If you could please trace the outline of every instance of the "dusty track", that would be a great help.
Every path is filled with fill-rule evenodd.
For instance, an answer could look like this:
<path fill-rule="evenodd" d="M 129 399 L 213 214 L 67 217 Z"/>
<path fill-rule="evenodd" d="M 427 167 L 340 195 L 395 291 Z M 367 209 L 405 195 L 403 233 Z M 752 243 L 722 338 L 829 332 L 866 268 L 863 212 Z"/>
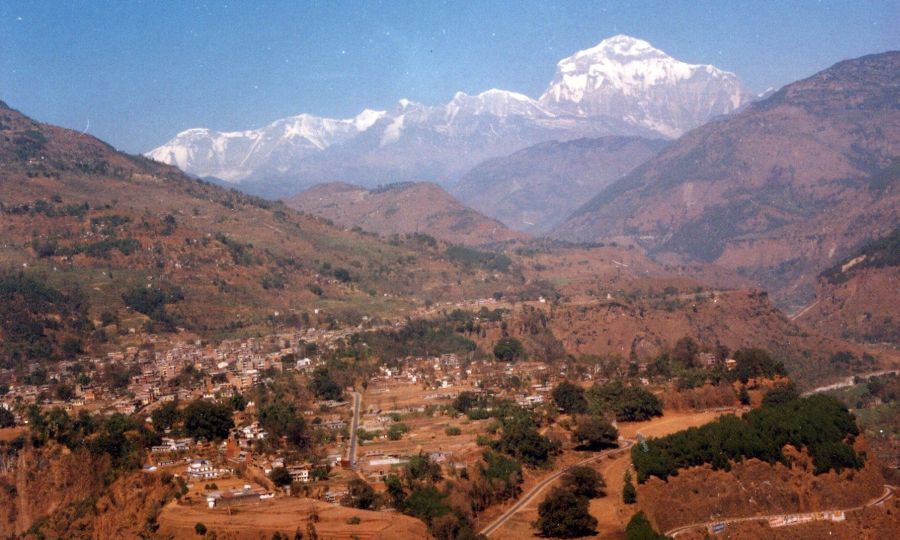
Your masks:
<path fill-rule="evenodd" d="M 885 485 L 885 490 L 882 495 L 870 501 L 864 505 L 848 508 L 823 510 L 816 512 L 781 514 L 772 514 L 768 515 L 730 518 L 725 518 L 681 526 L 665 532 L 666 536 L 674 537 L 682 533 L 699 528 L 707 528 L 717 524 L 728 524 L 757 521 L 762 521 L 767 522 L 772 519 L 783 519 L 787 520 L 809 516 L 816 520 L 816 515 L 831 512 L 842 512 L 847 513 L 859 511 L 866 508 L 882 504 L 893 497 L 896 489 L 895 486 Z M 805 521 L 797 520 L 798 524 Z"/>

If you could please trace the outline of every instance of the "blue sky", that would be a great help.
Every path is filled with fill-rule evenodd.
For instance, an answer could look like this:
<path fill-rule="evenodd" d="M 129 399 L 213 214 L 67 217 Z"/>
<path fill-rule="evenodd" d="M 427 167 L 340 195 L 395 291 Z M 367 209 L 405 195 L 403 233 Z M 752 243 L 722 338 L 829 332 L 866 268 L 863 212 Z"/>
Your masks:
<path fill-rule="evenodd" d="M 201 126 L 225 130 L 255 128 L 279 118 L 304 112 L 348 118 L 364 108 L 389 108 L 403 97 L 430 104 L 446 103 L 458 89 L 473 94 L 496 86 L 538 97 L 551 80 L 557 60 L 620 32 L 644 39 L 680 60 L 711 64 L 735 72 L 755 92 L 779 86 L 817 72 L 840 60 L 900 48 L 900 1 L 805 2 L 728 1 L 658 2 L 469 1 L 465 2 L 247 2 L 27 1 L 0 0 L 0 99 L 36 119 L 89 132 L 128 152 L 141 152 L 161 144 L 183 129 Z"/>

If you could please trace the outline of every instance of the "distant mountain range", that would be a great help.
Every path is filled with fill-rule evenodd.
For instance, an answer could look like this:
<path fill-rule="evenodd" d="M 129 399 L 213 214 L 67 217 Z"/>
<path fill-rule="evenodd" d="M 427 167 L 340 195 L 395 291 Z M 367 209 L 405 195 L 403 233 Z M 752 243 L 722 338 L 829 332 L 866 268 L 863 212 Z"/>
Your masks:
<path fill-rule="evenodd" d="M 356 227 L 383 235 L 421 233 L 456 244 L 479 245 L 526 239 L 526 234 L 511 230 L 501 223 L 467 207 L 436 184 L 424 182 L 393 184 L 373 189 L 342 183 L 319 184 L 285 201 L 287 205 L 301 211 L 325 218 L 343 226 Z"/>
<path fill-rule="evenodd" d="M 733 74 L 709 65 L 693 65 L 678 61 L 641 40 L 620 34 L 560 61 L 553 81 L 539 101 L 517 92 L 493 89 L 474 96 L 459 92 L 446 105 L 430 106 L 401 99 L 392 111 L 366 110 L 351 119 L 329 119 L 306 114 L 278 120 L 264 127 L 238 132 L 221 132 L 205 128 L 188 129 L 146 155 L 200 177 L 211 177 L 239 184 L 243 190 L 268 196 L 286 196 L 320 182 L 343 181 L 370 187 L 393 182 L 430 180 L 448 186 L 485 159 L 502 156 L 544 141 L 619 135 L 673 138 L 720 115 L 733 112 L 753 99 Z"/>
<path fill-rule="evenodd" d="M 600 138 L 586 138 L 562 142 L 548 141 L 518 151 L 511 155 L 489 159 L 474 167 L 452 188 L 452 192 L 462 201 L 478 211 L 498 219 L 512 228 L 536 234 L 547 232 L 608 185 L 619 179 L 661 150 L 666 144 L 666 140 L 635 137 L 608 136 Z"/>
<path fill-rule="evenodd" d="M 606 188 L 551 232 L 560 239 L 590 241 L 624 238 L 641 244 L 659 259 L 678 258 L 708 262 L 736 270 L 765 287 L 783 307 L 798 308 L 812 300 L 816 275 L 868 240 L 887 234 L 900 220 L 900 52 L 890 52 L 841 62 L 807 79 L 793 83 L 735 115 L 709 123 L 686 134 L 624 178 Z"/>

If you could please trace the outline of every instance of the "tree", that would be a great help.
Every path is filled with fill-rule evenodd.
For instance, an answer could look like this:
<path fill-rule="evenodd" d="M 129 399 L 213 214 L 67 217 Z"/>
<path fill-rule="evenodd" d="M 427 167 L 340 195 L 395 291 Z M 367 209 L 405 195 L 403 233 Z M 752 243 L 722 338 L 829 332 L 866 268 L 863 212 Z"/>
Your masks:
<path fill-rule="evenodd" d="M 198 522 L 197 524 L 196 522 L 194 529 L 196 534 L 201 536 L 206 534 L 207 530 L 207 527 L 202 523 Z"/>
<path fill-rule="evenodd" d="M 282 487 L 291 485 L 292 480 L 289 471 L 284 467 L 274 467 L 271 471 L 269 475 L 269 479 L 278 487 Z"/>
<path fill-rule="evenodd" d="M 429 485 L 412 491 L 406 501 L 404 507 L 404 512 L 421 520 L 430 526 L 433 519 L 448 514 L 451 510 L 444 501 L 446 495 L 433 486 Z"/>
<path fill-rule="evenodd" d="M 637 512 L 630 520 L 626 527 L 626 540 L 665 540 L 669 538 L 655 531 L 643 512 Z"/>
<path fill-rule="evenodd" d="M 786 372 L 783 363 L 774 360 L 768 352 L 764 350 L 756 348 L 749 349 L 741 349 L 735 352 L 734 357 L 736 364 L 734 374 L 742 383 L 746 384 L 751 377 L 770 377 L 774 375 L 784 375 Z"/>
<path fill-rule="evenodd" d="M 588 403 L 588 412 L 592 414 L 602 414 L 608 411 L 614 411 L 618 421 L 643 421 L 662 414 L 662 403 L 656 396 L 641 387 L 633 386 L 626 386 L 620 382 L 614 382 L 606 384 L 595 384 L 585 392 L 585 396 Z"/>
<path fill-rule="evenodd" d="M 151 417 L 154 428 L 159 432 L 163 432 L 172 427 L 182 418 L 179 410 L 177 402 L 170 401 L 165 403 L 151 413 Z"/>
<path fill-rule="evenodd" d="M 741 385 L 738 396 L 739 402 L 743 405 L 749 405 L 751 401 L 748 390 L 746 385 Z"/>
<path fill-rule="evenodd" d="M 580 447 L 590 450 L 599 450 L 599 449 L 616 447 L 618 439 L 618 432 L 612 425 L 601 417 L 597 416 L 588 416 L 586 417 L 581 417 L 575 430 L 572 435 L 572 440 Z"/>
<path fill-rule="evenodd" d="M 546 437 L 540 434 L 530 421 L 516 420 L 506 422 L 501 437 L 495 444 L 496 449 L 516 458 L 521 462 L 529 466 L 535 467 L 540 466 L 548 462 L 551 455 L 556 449 L 553 443 Z"/>
<path fill-rule="evenodd" d="M 699 347 L 695 340 L 689 336 L 685 336 L 678 340 L 672 351 L 672 360 L 686 368 L 693 367 L 695 364 L 695 360 L 699 352 Z"/>
<path fill-rule="evenodd" d="M 514 362 L 523 359 L 525 355 L 524 347 L 519 340 L 511 337 L 503 337 L 495 345 L 493 349 L 493 354 L 497 360 L 505 362 Z"/>
<path fill-rule="evenodd" d="M 605 496 L 605 482 L 601 474 L 591 467 L 585 466 L 573 466 L 566 471 L 562 478 L 562 486 L 570 491 L 579 497 L 584 497 L 591 499 Z"/>
<path fill-rule="evenodd" d="M 215 440 L 225 439 L 233 425 L 232 410 L 226 405 L 221 405 L 202 400 L 195 400 L 183 410 L 184 428 L 189 435 L 198 439 Z"/>
<path fill-rule="evenodd" d="M 416 481 L 424 481 L 429 483 L 438 482 L 441 478 L 441 470 L 440 465 L 432 461 L 429 455 L 422 452 L 411 457 L 406 467 L 406 473 L 408 482 L 412 485 Z"/>
<path fill-rule="evenodd" d="M 4 428 L 13 427 L 15 424 L 15 418 L 12 412 L 4 407 L 0 406 L 0 428 Z"/>
<path fill-rule="evenodd" d="M 298 448 L 306 448 L 308 441 L 305 420 L 297 414 L 294 405 L 275 399 L 259 409 L 259 420 L 262 427 L 275 439 L 284 438 L 287 443 Z"/>
<path fill-rule="evenodd" d="M 319 367 L 314 371 L 310 387 L 311 389 L 318 398 L 324 400 L 340 400 L 343 396 L 343 389 L 331 377 L 327 368 L 323 367 Z"/>
<path fill-rule="evenodd" d="M 570 383 L 567 381 L 563 381 L 555 387 L 552 393 L 553 400 L 562 411 L 569 414 L 580 413 L 584 413 L 587 407 L 587 403 L 584 397 L 584 389 L 577 385 Z"/>
<path fill-rule="evenodd" d="M 637 497 L 636 489 L 632 482 L 632 477 L 630 471 L 626 471 L 624 476 L 623 497 L 623 502 L 626 504 L 635 504 Z"/>
<path fill-rule="evenodd" d="M 364 479 L 355 478 L 349 482 L 347 495 L 342 499 L 341 503 L 345 506 L 361 509 L 369 509 L 374 506 L 377 498 L 376 493 L 372 487 Z"/>
<path fill-rule="evenodd" d="M 391 474 L 385 480 L 386 490 L 391 499 L 391 504 L 397 509 L 402 510 L 405 502 L 405 497 L 406 497 L 401 480 L 397 475 Z"/>
<path fill-rule="evenodd" d="M 557 487 L 552 490 L 540 504 L 538 509 L 539 517 L 534 526 L 546 537 L 573 538 L 596 534 L 597 521 L 588 511 L 589 503 L 587 498 L 577 496 L 569 490 Z"/>
<path fill-rule="evenodd" d="M 762 405 L 773 405 L 784 404 L 799 398 L 799 394 L 793 384 L 783 384 L 775 387 L 766 392 L 762 400 Z"/>

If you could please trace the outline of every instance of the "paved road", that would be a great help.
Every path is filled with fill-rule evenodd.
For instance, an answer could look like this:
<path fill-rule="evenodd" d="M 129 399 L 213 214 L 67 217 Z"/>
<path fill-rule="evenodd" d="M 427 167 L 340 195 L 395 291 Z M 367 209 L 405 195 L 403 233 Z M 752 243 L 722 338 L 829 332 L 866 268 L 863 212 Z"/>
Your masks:
<path fill-rule="evenodd" d="M 354 406 L 353 417 L 351 421 L 350 438 L 350 444 L 348 448 L 348 456 L 347 458 L 352 468 L 356 466 L 357 433 L 359 425 L 359 420 L 362 394 L 355 392 L 351 392 L 354 400 Z"/>
<path fill-rule="evenodd" d="M 833 509 L 814 512 L 790 514 L 774 514 L 770 515 L 730 518 L 723 518 L 711 521 L 691 524 L 678 527 L 665 532 L 666 536 L 673 537 L 690 530 L 701 528 L 707 528 L 717 524 L 729 524 L 754 521 L 764 521 L 768 522 L 771 519 L 783 519 L 808 517 L 830 512 L 841 512 L 848 513 L 858 511 L 868 507 L 879 505 L 892 498 L 896 489 L 894 486 L 884 485 L 885 490 L 882 495 L 870 501 L 864 505 L 845 509 Z M 812 521 L 814 518 L 805 521 L 801 519 L 796 519 L 794 523 L 798 524 Z"/>
<path fill-rule="evenodd" d="M 575 466 L 584 465 L 610 455 L 621 453 L 627 451 L 636 441 L 625 438 L 624 445 L 614 449 L 606 450 L 576 463 L 571 466 L 553 473 L 543 479 L 529 491 L 519 498 L 517 502 L 500 516 L 481 530 L 480 534 L 488 536 L 504 525 L 511 517 L 517 513 L 541 493 L 543 489 L 563 475 L 570 467 Z"/>

